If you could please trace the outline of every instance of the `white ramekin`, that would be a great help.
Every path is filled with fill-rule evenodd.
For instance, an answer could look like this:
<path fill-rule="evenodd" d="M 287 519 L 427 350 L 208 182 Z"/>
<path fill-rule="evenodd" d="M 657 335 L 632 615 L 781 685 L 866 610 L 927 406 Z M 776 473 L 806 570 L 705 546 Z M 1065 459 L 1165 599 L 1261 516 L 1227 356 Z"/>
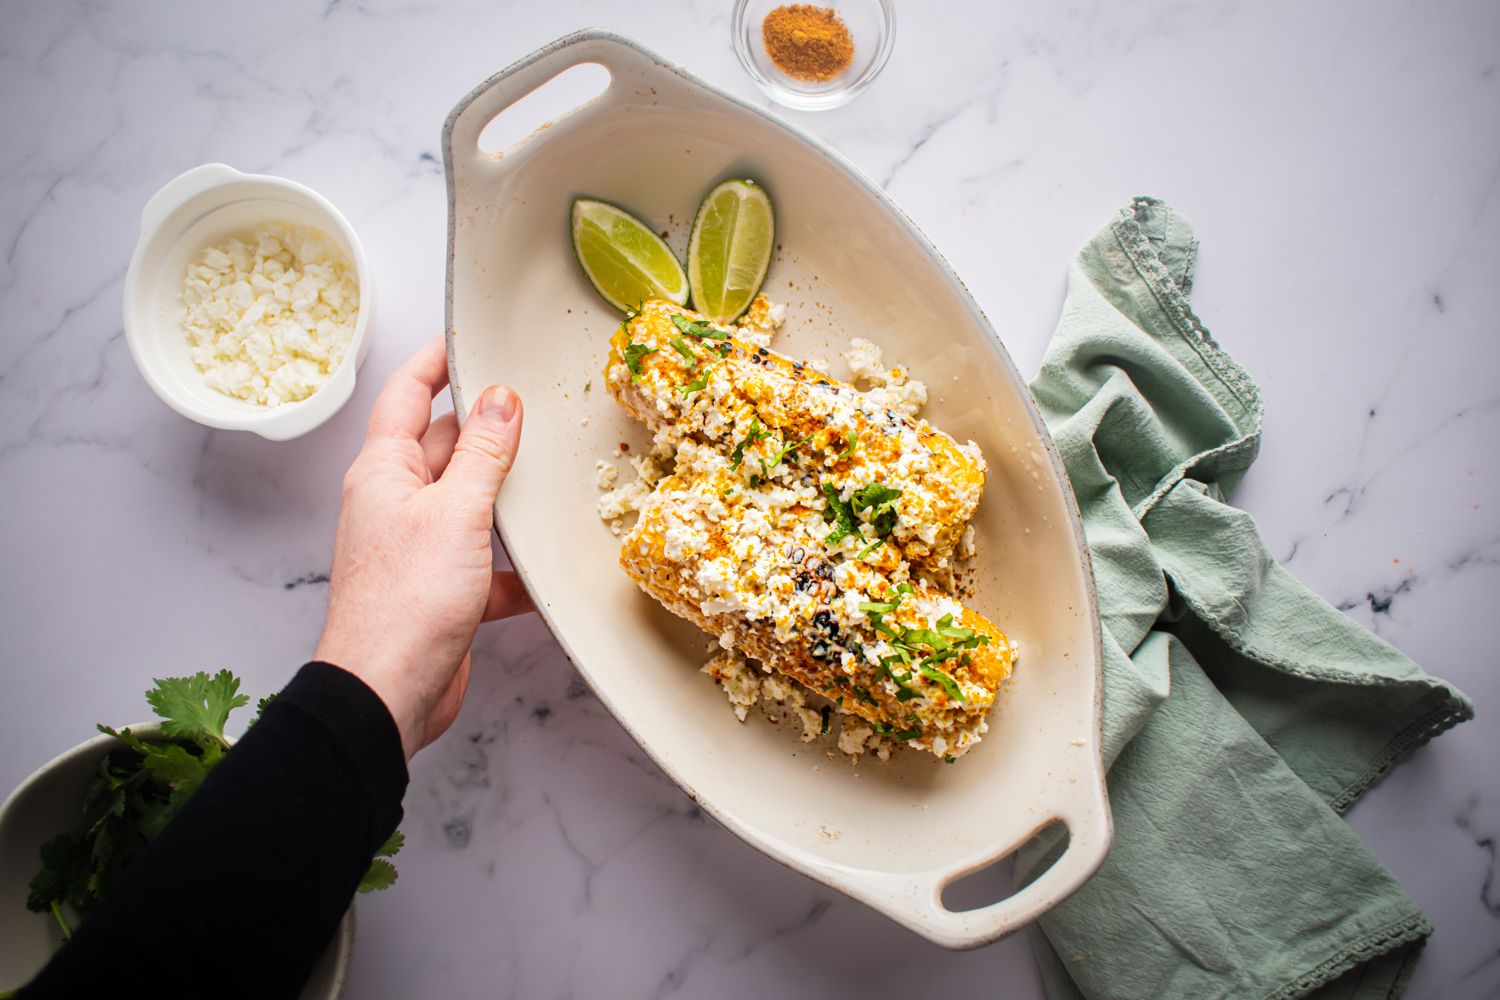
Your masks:
<path fill-rule="evenodd" d="M 373 304 L 371 277 L 360 241 L 345 217 L 327 200 L 306 186 L 279 177 L 243 173 L 223 164 L 211 163 L 189 170 L 168 183 L 150 199 L 142 213 L 141 234 L 126 277 L 124 297 L 124 329 L 133 359 L 149 386 L 173 410 L 211 428 L 251 431 L 269 440 L 286 440 L 305 434 L 329 419 L 352 395 L 357 370 L 368 350 L 367 332 Z M 269 408 L 237 399 L 209 388 L 193 362 L 182 326 L 181 290 L 189 262 L 203 247 L 269 221 L 317 227 L 339 242 L 355 265 L 359 283 L 359 311 L 348 355 L 326 384 L 306 400 Z"/>

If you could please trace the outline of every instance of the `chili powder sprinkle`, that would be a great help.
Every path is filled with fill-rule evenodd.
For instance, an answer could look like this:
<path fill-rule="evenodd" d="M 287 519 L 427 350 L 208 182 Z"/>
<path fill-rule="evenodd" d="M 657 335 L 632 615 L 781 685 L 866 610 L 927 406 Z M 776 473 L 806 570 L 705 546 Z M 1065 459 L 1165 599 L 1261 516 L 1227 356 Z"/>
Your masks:
<path fill-rule="evenodd" d="M 811 82 L 826 82 L 845 72 L 852 63 L 854 47 L 852 37 L 845 23 L 833 9 L 804 4 L 778 6 L 768 14 L 762 23 L 762 38 L 767 54 L 778 69 L 790 77 Z"/>

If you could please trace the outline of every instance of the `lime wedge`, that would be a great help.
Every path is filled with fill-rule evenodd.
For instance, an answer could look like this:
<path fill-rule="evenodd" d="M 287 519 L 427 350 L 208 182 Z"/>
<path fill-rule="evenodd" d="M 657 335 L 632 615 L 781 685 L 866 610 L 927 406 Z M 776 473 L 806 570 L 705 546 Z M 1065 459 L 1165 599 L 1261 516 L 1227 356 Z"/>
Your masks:
<path fill-rule="evenodd" d="M 774 244 L 774 212 L 765 190 L 751 180 L 729 180 L 715 187 L 702 202 L 696 216 L 688 247 L 688 273 L 694 308 L 719 324 L 731 323 L 745 312 L 761 287 L 768 268 Z"/>
<path fill-rule="evenodd" d="M 666 243 L 643 222 L 617 206 L 596 199 L 580 198 L 573 202 L 571 210 L 571 231 L 576 256 L 585 274 L 601 295 L 612 305 L 623 312 L 638 306 L 644 299 L 661 298 L 682 305 L 688 301 L 688 284 L 682 267 Z"/>

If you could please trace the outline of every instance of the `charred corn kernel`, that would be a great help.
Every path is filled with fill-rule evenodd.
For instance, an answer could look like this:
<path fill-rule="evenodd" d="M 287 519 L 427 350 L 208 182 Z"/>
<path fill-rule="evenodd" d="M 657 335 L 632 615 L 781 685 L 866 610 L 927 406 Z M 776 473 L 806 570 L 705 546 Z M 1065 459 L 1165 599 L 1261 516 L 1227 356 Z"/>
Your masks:
<path fill-rule="evenodd" d="M 856 519 L 840 551 L 854 554 L 883 539 L 907 559 L 937 572 L 946 569 L 983 492 L 985 465 L 981 455 L 923 421 L 880 406 L 853 387 L 750 341 L 739 327 L 712 325 L 700 314 L 659 299 L 645 304 L 613 334 L 605 381 L 617 401 L 654 431 L 707 445 L 729 457 L 729 470 L 741 486 L 831 484 Z M 862 509 L 857 493 L 875 484 L 899 493 L 878 509 Z"/>
<path fill-rule="evenodd" d="M 840 710 L 867 719 L 880 733 L 939 756 L 961 756 L 987 731 L 985 719 L 1015 659 L 1014 648 L 1001 631 L 979 614 L 923 581 L 910 579 L 907 565 L 889 546 L 861 560 L 829 544 L 823 491 L 794 479 L 749 490 L 723 454 L 688 444 L 677 473 L 659 483 L 621 547 L 621 564 L 629 576 L 665 607 L 779 672 L 836 701 Z"/>

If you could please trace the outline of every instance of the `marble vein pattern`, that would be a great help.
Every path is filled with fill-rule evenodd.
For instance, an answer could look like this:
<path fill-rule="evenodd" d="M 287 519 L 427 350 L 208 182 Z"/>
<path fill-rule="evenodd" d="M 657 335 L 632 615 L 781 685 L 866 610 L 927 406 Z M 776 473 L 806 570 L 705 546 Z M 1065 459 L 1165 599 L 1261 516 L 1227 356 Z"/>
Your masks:
<path fill-rule="evenodd" d="M 6 0 L 0 13 L 0 549 L 3 561 L 0 787 L 106 722 L 135 721 L 151 676 L 230 666 L 256 695 L 278 688 L 310 653 L 320 626 L 340 483 L 381 378 L 442 324 L 445 202 L 437 139 L 447 109 L 477 81 L 553 37 L 593 23 L 618 29 L 761 105 L 728 48 L 728 1 L 521 4 L 512 0 L 340 0 L 236 5 L 84 0 Z M 1156 194 L 1186 213 L 1204 242 L 1195 301 L 1208 326 L 1262 383 L 1268 413 L 1261 457 L 1234 499 L 1256 517 L 1274 553 L 1314 589 L 1474 698 L 1479 716 L 1393 772 L 1349 818 L 1437 925 L 1408 995 L 1478 1000 L 1500 996 L 1500 794 L 1494 601 L 1500 594 L 1500 196 L 1500 7 L 1489 0 L 1331 0 L 1326 4 L 1085 0 L 1075 4 L 902 4 L 895 52 L 881 80 L 847 109 L 790 117 L 821 135 L 889 190 L 963 275 L 1024 371 L 1034 371 L 1056 318 L 1069 257 L 1131 195 Z M 1042 995 L 1024 938 L 951 955 L 744 847 L 663 777 L 582 684 L 534 615 L 482 631 L 471 695 L 453 731 L 414 761 L 399 885 L 361 903 L 352 997 L 670 997 Z M 189 424 L 157 401 L 134 371 L 121 331 L 121 286 L 146 198 L 175 173 L 210 160 L 298 179 L 331 197 L 362 233 L 380 295 L 371 353 L 350 406 L 312 436 L 282 445 Z"/>

